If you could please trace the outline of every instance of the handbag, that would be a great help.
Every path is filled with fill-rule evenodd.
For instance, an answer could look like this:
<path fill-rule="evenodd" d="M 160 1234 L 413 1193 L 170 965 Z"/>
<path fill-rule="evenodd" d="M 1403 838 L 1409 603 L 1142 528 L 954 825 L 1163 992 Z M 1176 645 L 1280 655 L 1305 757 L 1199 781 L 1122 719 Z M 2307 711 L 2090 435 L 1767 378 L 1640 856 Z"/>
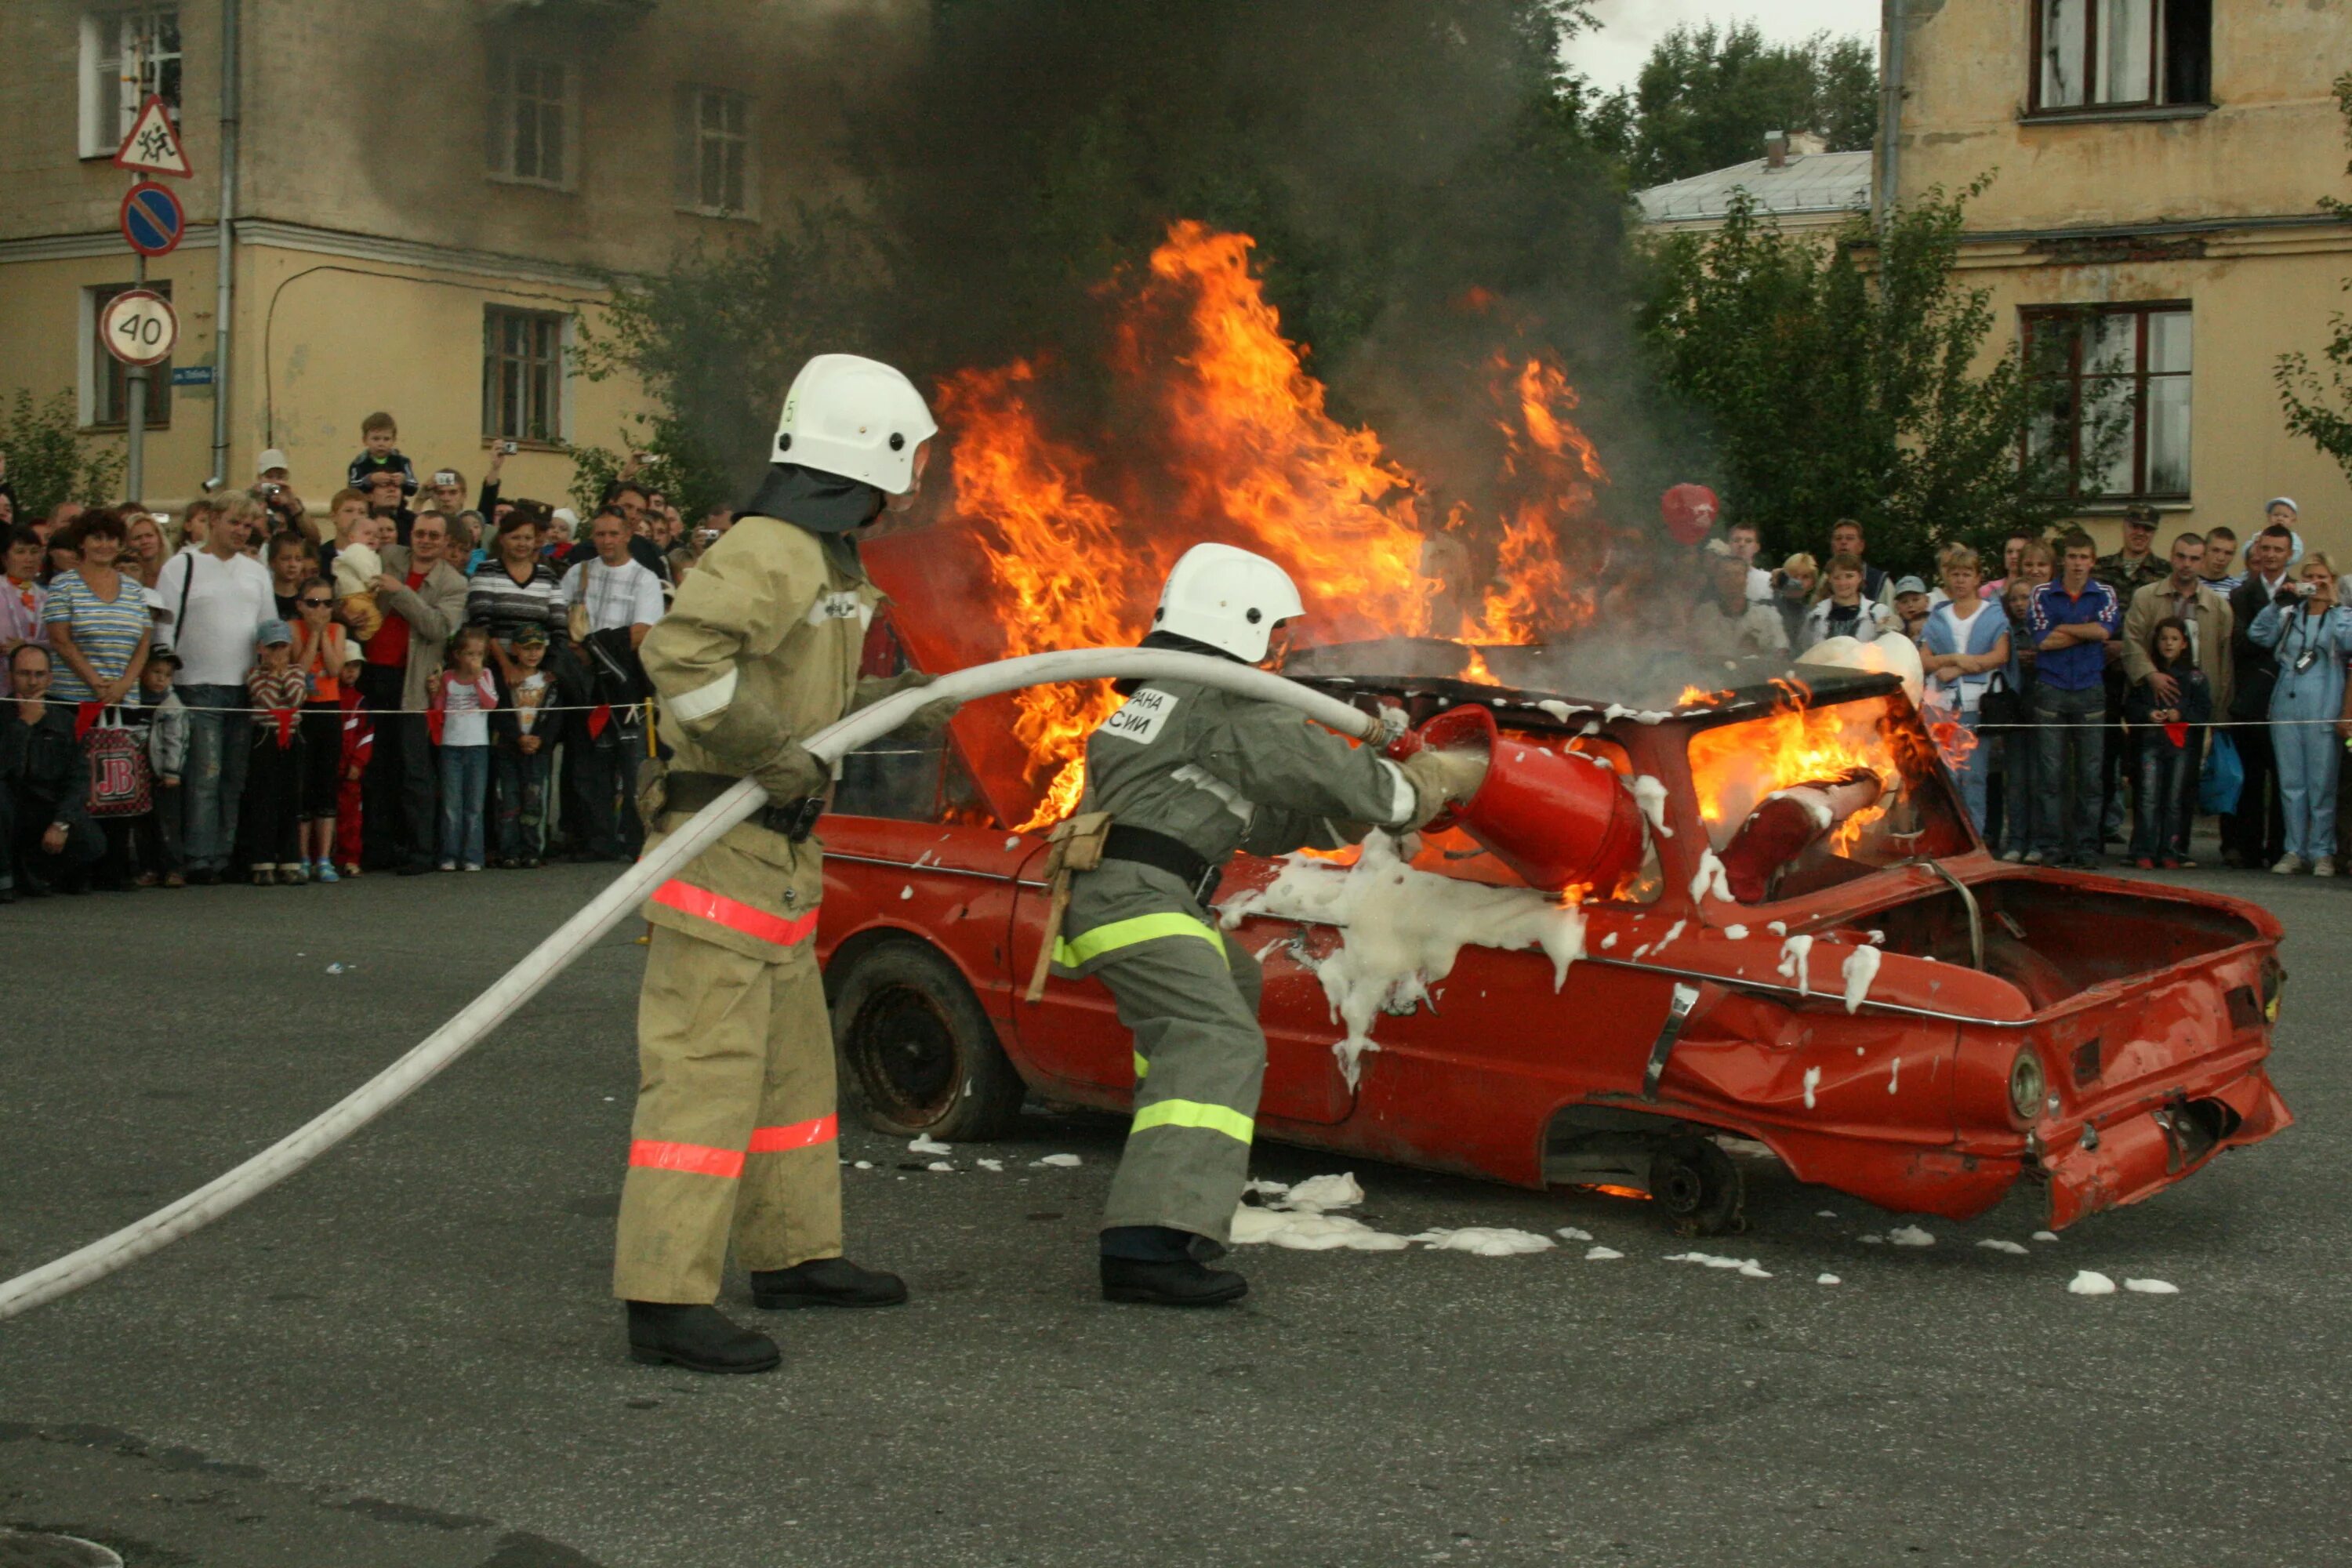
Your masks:
<path fill-rule="evenodd" d="M 2236 813 L 2244 784 L 2243 766 L 2232 739 L 2226 731 L 2215 731 L 2200 779 L 2199 798 L 2200 810 L 2207 814 L 2228 815 Z"/>
<path fill-rule="evenodd" d="M 1979 699 L 1978 710 L 1980 728 L 2012 728 L 2024 726 L 2028 721 L 2027 705 L 2023 695 L 2010 689 L 2006 669 L 1995 669 L 1990 676 Z"/>
<path fill-rule="evenodd" d="M 83 745 L 89 766 L 88 811 L 94 817 L 124 817 L 143 815 L 152 809 L 152 775 L 140 739 L 124 724 L 119 709 L 107 709 L 84 737 Z"/>

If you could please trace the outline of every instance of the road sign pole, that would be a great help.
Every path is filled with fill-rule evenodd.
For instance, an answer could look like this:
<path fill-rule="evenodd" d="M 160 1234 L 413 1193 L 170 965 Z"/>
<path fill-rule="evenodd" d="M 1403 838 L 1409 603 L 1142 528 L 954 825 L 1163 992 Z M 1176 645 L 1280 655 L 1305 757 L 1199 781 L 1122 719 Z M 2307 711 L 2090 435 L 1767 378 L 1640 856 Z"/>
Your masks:
<path fill-rule="evenodd" d="M 134 363 L 125 365 L 128 394 L 126 500 L 144 500 L 143 451 L 150 367 Z M 146 285 L 146 257 L 139 254 L 135 265 L 135 287 L 143 289 Z"/>

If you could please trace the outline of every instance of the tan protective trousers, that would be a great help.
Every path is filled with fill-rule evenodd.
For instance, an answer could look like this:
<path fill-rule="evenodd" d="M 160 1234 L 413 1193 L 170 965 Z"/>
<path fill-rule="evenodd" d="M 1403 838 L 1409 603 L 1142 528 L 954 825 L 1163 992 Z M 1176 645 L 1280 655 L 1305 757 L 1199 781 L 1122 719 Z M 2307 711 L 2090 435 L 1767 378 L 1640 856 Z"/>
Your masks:
<path fill-rule="evenodd" d="M 641 1080 L 618 1226 L 614 1292 L 625 1300 L 697 1304 L 715 1301 L 730 1232 L 740 1265 L 750 1270 L 776 1269 L 842 1252 L 842 1231 L 834 1051 L 819 969 L 805 949 L 782 963 L 766 963 L 658 925 L 652 930 L 639 1015 Z"/>

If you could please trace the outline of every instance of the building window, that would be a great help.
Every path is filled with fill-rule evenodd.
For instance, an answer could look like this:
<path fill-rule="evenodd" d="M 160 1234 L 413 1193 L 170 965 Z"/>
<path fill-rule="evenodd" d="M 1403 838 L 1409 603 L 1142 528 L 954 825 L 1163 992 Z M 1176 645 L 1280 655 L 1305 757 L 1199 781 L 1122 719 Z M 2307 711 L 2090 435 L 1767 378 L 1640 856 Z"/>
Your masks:
<path fill-rule="evenodd" d="M 751 115 L 750 100 L 743 94 L 708 89 L 689 89 L 679 99 L 678 205 L 710 216 L 751 216 L 753 195 Z"/>
<path fill-rule="evenodd" d="M 504 179 L 568 188 L 573 182 L 574 75 L 564 62 L 541 56 L 513 54 L 495 58 L 488 112 L 489 172 Z"/>
<path fill-rule="evenodd" d="M 2062 493 L 2085 500 L 2186 500 L 2190 490 L 2191 313 L 2188 304 L 2055 308 L 2023 312 L 2026 362 L 2039 392 L 2037 415 L 2028 438 L 2032 457 L 2053 458 L 2066 476 Z"/>
<path fill-rule="evenodd" d="M 83 290 L 88 366 L 83 422 L 93 426 L 126 426 L 130 408 L 128 367 L 110 353 L 100 338 L 99 326 L 108 302 L 134 286 L 127 283 L 88 288 Z M 146 426 L 150 429 L 168 426 L 171 408 L 172 366 L 168 360 L 149 368 Z M 147 289 L 169 300 L 173 292 L 170 280 L 148 282 Z"/>
<path fill-rule="evenodd" d="M 487 437 L 554 445 L 562 439 L 563 345 L 567 321 L 565 315 L 491 306 L 485 313 L 484 404 L 483 430 Z"/>
<path fill-rule="evenodd" d="M 2207 103 L 2210 99 L 2211 0 L 2029 0 L 2033 7 L 2035 56 L 2032 104 L 2036 112 L 2077 112 Z"/>
<path fill-rule="evenodd" d="M 128 132 L 149 95 L 162 97 L 175 125 L 179 122 L 182 94 L 182 45 L 177 8 L 147 8 L 93 12 L 83 16 L 80 32 L 80 72 L 79 153 L 84 158 L 111 157 Z"/>

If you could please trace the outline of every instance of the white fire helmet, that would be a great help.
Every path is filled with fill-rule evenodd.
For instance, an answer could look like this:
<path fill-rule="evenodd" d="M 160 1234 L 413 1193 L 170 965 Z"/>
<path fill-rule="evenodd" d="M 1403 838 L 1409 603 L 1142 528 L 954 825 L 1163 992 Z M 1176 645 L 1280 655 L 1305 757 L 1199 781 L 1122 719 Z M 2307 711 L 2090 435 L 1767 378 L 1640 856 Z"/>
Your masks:
<path fill-rule="evenodd" d="M 1272 633 L 1277 623 L 1303 616 L 1304 606 L 1289 574 L 1269 559 L 1232 546 L 1206 542 L 1188 550 L 1169 574 L 1154 618 L 1153 630 L 1172 633 L 1218 648 L 1253 665 L 1265 658 Z"/>
<path fill-rule="evenodd" d="M 915 456 L 918 448 L 939 431 L 923 397 L 905 374 L 889 365 L 862 356 L 831 353 L 814 356 L 799 372 L 784 401 L 772 454 L 775 460 L 868 483 L 892 495 L 905 495 L 916 488 Z"/>

